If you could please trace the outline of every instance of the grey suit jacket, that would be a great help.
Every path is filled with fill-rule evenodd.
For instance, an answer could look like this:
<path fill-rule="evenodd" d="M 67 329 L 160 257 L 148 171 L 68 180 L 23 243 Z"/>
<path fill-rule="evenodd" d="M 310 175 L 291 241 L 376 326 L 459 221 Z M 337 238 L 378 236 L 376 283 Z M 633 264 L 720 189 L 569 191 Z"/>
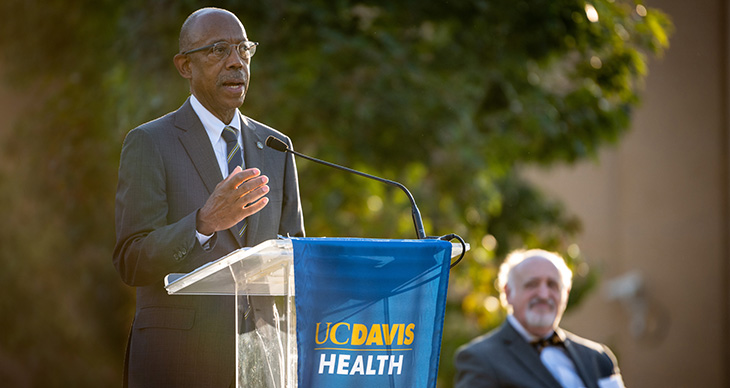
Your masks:
<path fill-rule="evenodd" d="M 534 388 L 538 387 L 561 388 L 561 386 L 544 365 L 535 349 L 506 321 L 500 327 L 482 336 L 478 337 L 458 349 L 455 356 L 456 378 L 455 388 L 485 388 L 490 387 L 513 388 Z M 556 331 L 563 340 L 568 354 L 575 364 L 578 373 L 587 388 L 598 388 L 598 380 L 619 373 L 618 365 L 612 352 L 604 345 L 583 338 L 558 328 Z"/>
<path fill-rule="evenodd" d="M 245 167 L 258 167 L 269 179 L 269 202 L 263 210 L 249 218 L 247 231 L 241 240 L 230 230 L 217 232 L 210 241 L 210 250 L 203 250 L 196 238 L 196 213 L 223 178 L 207 133 L 188 100 L 176 111 L 140 126 L 129 132 L 122 147 L 116 202 L 116 243 L 113 262 L 123 281 L 137 290 L 136 312 L 128 346 L 125 376 L 130 387 L 228 387 L 235 375 L 235 355 L 234 298 L 226 296 L 169 296 L 163 286 L 164 277 L 172 272 L 186 273 L 244 246 L 252 246 L 279 235 L 304 236 L 304 230 L 295 163 L 292 156 L 263 146 L 268 135 L 276 136 L 291 146 L 290 139 L 276 130 L 247 118 L 242 132 Z"/>

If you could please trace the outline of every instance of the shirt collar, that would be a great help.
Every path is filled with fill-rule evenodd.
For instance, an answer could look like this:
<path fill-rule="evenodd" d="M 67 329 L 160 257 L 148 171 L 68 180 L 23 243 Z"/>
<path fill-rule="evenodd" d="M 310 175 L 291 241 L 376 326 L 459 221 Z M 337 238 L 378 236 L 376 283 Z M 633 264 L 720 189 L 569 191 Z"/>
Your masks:
<path fill-rule="evenodd" d="M 512 326 L 528 343 L 532 341 L 540 339 L 540 338 L 528 332 L 514 316 L 513 314 L 508 314 L 507 319 Z M 552 335 L 554 331 L 551 331 L 548 335 L 543 338 L 548 338 Z"/>
<path fill-rule="evenodd" d="M 236 108 L 236 113 L 229 124 L 224 123 L 204 107 L 194 95 L 191 95 L 190 101 L 193 109 L 201 121 L 211 141 L 211 144 L 215 144 L 220 140 L 223 129 L 226 125 L 229 125 L 241 130 L 241 125 L 240 112 Z"/>

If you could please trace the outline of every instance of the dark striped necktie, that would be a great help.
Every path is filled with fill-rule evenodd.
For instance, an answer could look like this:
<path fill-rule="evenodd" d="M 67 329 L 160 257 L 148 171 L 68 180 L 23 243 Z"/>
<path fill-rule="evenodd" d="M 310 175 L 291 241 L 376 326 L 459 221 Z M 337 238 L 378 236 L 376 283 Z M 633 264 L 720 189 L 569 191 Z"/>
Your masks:
<path fill-rule="evenodd" d="M 243 163 L 242 154 L 238 140 L 238 130 L 231 126 L 225 126 L 223 131 L 222 136 L 226 143 L 227 147 L 227 157 L 226 157 L 228 168 L 229 175 L 234 170 L 236 166 L 242 166 Z M 239 237 L 243 235 L 247 226 L 247 219 L 245 218 L 237 224 L 234 228 Z"/>

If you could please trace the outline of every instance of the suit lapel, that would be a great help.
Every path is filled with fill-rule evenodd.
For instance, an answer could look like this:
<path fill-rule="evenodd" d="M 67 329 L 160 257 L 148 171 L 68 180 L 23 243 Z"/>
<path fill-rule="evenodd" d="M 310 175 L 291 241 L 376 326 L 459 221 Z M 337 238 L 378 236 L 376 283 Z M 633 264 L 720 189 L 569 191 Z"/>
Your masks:
<path fill-rule="evenodd" d="M 242 126 L 241 131 L 243 143 L 244 159 L 246 168 L 257 168 L 262 169 L 263 161 L 263 150 L 265 140 L 260 138 L 262 136 L 256 131 L 256 127 L 244 116 L 240 114 Z M 257 227 L 261 212 L 257 212 L 249 217 L 247 230 L 243 237 L 244 241 L 239 241 L 245 246 L 253 246 L 257 240 L 256 234 L 259 228 Z"/>
<path fill-rule="evenodd" d="M 213 192 L 216 186 L 223 178 L 209 138 L 202 124 L 192 108 L 189 98 L 176 113 L 175 124 L 180 130 L 179 135 L 180 140 L 207 189 L 209 194 Z"/>
<path fill-rule="evenodd" d="M 506 321 L 502 329 L 501 333 L 505 346 L 511 355 L 514 362 L 522 364 L 526 370 L 542 383 L 545 387 L 562 388 L 560 384 L 545 366 L 542 362 L 539 355 L 531 345 Z"/>
<path fill-rule="evenodd" d="M 558 328 L 556 331 L 560 337 L 564 342 L 565 348 L 568 354 L 575 366 L 578 374 L 582 381 L 586 384 L 586 388 L 598 388 L 597 381 L 599 378 L 590 372 L 594 369 L 588 367 L 584 358 L 579 355 L 575 345 L 572 341 L 562 329 Z"/>
<path fill-rule="evenodd" d="M 180 130 L 179 138 L 197 171 L 200 177 L 207 189 L 209 195 L 213 192 L 217 184 L 223 180 L 218 162 L 206 131 L 192 107 L 189 98 L 176 113 L 175 124 Z M 246 246 L 244 242 L 244 237 L 240 237 L 232 229 L 228 229 L 232 237 L 236 239 L 240 247 Z M 256 228 L 248 228 L 247 235 L 249 230 Z"/>

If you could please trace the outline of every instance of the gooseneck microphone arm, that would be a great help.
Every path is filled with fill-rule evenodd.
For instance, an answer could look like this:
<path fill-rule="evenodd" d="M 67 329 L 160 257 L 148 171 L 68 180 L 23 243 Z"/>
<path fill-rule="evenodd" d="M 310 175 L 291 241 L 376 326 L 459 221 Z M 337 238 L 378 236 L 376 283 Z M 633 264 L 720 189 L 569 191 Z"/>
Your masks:
<path fill-rule="evenodd" d="M 368 174 L 352 169 L 311 157 L 295 151 L 289 148 L 288 145 L 281 140 L 273 136 L 269 136 L 266 140 L 266 145 L 280 152 L 289 152 L 295 155 L 311 161 L 359 175 L 364 177 L 376 180 L 386 184 L 392 185 L 401 189 L 408 197 L 411 204 L 412 216 L 418 240 L 419 239 L 425 239 L 426 237 L 421 215 L 413 197 L 407 188 L 400 183 Z"/>

